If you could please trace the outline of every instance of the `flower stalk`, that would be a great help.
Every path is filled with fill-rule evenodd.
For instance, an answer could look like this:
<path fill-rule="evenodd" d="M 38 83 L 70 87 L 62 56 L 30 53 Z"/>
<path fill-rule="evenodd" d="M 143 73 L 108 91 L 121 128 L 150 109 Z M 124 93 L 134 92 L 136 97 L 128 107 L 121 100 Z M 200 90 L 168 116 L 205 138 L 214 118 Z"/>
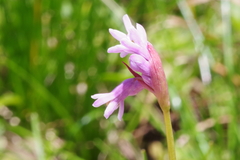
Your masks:
<path fill-rule="evenodd" d="M 167 140 L 168 152 L 169 156 L 169 160 L 175 160 L 176 158 L 175 152 L 174 141 L 172 126 L 170 114 L 170 105 L 169 98 L 168 87 L 164 71 L 163 70 L 161 60 L 159 57 L 158 53 L 155 50 L 152 45 L 148 45 L 148 50 L 150 54 L 151 58 L 150 58 L 152 62 L 151 61 L 152 67 L 152 76 L 154 77 L 152 82 L 154 87 L 156 87 L 155 92 L 155 96 L 156 96 L 161 109 L 163 112 L 165 127 L 166 134 Z"/>
<path fill-rule="evenodd" d="M 169 160 L 176 160 L 175 148 L 174 141 L 172 126 L 170 114 L 170 110 L 163 110 L 164 119 L 166 134 L 167 142 L 168 150 Z"/>
<path fill-rule="evenodd" d="M 147 47 L 151 57 L 152 71 L 152 76 L 156 78 L 153 78 L 153 85 L 156 87 L 155 92 L 155 96 L 156 96 L 161 109 L 163 113 L 165 126 L 165 131 L 167 140 L 168 152 L 169 156 L 169 160 L 176 160 L 176 156 L 175 152 L 174 141 L 172 126 L 170 114 L 170 107 L 169 96 L 166 78 L 165 77 L 165 73 L 163 72 L 161 60 L 159 57 L 158 53 L 155 50 L 152 45 L 150 45 Z"/>

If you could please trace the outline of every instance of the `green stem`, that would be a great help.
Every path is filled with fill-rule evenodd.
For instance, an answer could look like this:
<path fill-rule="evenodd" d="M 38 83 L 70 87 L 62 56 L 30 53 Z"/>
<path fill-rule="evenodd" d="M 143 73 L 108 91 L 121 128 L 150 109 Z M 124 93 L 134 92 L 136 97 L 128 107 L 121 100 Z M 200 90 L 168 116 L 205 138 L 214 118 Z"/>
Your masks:
<path fill-rule="evenodd" d="M 169 160 L 176 160 L 175 150 L 174 143 L 174 139 L 173 134 L 171 121 L 170 114 L 170 110 L 166 109 L 167 110 L 163 110 L 164 119 L 166 131 L 167 143 L 169 156 Z"/>

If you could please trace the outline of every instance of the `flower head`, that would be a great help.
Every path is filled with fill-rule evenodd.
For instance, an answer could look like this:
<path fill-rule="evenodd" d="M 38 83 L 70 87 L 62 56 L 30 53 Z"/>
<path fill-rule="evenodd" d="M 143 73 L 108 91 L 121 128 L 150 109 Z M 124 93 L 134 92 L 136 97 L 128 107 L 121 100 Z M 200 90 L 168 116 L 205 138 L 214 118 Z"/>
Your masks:
<path fill-rule="evenodd" d="M 129 19 L 128 15 L 124 15 L 123 20 L 127 33 L 128 34 L 113 29 L 109 29 L 110 34 L 117 40 L 121 43 L 109 48 L 107 53 L 120 53 L 120 57 L 124 57 L 130 53 L 129 61 L 130 67 L 126 65 L 135 78 L 125 80 L 110 93 L 100 94 L 96 94 L 92 96 L 93 99 L 97 99 L 93 104 L 94 107 L 97 107 L 105 103 L 110 102 L 107 107 L 105 111 L 104 115 L 107 119 L 119 106 L 119 111 L 118 118 L 121 119 L 123 114 L 124 106 L 124 99 L 128 96 L 135 95 L 143 89 L 147 89 L 153 93 L 157 98 L 161 108 L 164 109 L 169 109 L 169 104 L 168 89 L 166 80 L 159 55 L 155 50 L 152 45 L 147 39 L 146 32 L 142 25 L 138 24 L 134 27 Z M 137 72 L 141 72 L 140 76 Z"/>

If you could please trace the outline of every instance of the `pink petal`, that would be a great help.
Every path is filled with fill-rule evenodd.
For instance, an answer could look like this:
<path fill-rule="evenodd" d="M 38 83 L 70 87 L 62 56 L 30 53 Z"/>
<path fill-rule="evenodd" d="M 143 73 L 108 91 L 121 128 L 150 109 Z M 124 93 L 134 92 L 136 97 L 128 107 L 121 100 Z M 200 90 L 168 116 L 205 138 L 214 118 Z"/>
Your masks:
<path fill-rule="evenodd" d="M 141 37 L 142 43 L 145 45 L 147 45 L 147 37 L 146 32 L 143 26 L 137 23 L 136 27 L 138 32 Z"/>
<path fill-rule="evenodd" d="M 124 101 L 120 101 L 119 103 L 119 107 L 118 118 L 121 122 L 122 118 L 122 117 L 124 113 Z"/>
<path fill-rule="evenodd" d="M 110 93 L 102 93 L 98 94 L 95 94 L 90 97 L 93 99 L 97 99 L 105 96 L 109 94 Z"/>
<path fill-rule="evenodd" d="M 127 14 L 123 16 L 123 22 L 127 32 L 129 32 L 129 29 L 134 27 L 131 22 L 130 19 Z"/>
<path fill-rule="evenodd" d="M 127 39 L 122 39 L 120 42 L 123 46 L 127 48 L 129 52 L 139 54 L 139 50 L 140 46 L 132 42 L 131 40 Z"/>
<path fill-rule="evenodd" d="M 153 88 L 151 77 L 148 75 L 143 74 L 142 77 L 143 81 L 149 86 L 152 88 Z"/>
<path fill-rule="evenodd" d="M 111 102 L 110 102 L 106 109 L 104 113 L 104 116 L 107 120 L 111 114 L 118 108 L 118 103 L 114 101 L 113 101 Z"/>
<path fill-rule="evenodd" d="M 91 105 L 94 107 L 98 107 L 114 99 L 115 98 L 114 95 L 113 95 L 110 93 L 105 93 L 101 94 L 96 94 L 91 96 L 91 98 L 96 99 L 98 99 Z"/>
<path fill-rule="evenodd" d="M 127 38 L 127 35 L 122 32 L 119 31 L 114 29 L 109 29 L 110 34 L 117 40 L 120 41 L 122 40 L 120 39 Z"/>
<path fill-rule="evenodd" d="M 125 51 L 126 50 L 128 49 L 122 45 L 117 45 L 112 47 L 111 47 L 106 51 L 109 53 L 120 53 Z"/>
<path fill-rule="evenodd" d="M 125 80 L 120 84 L 111 92 L 115 97 L 116 98 L 118 96 L 120 96 L 121 98 L 118 97 L 118 99 L 124 98 L 128 96 L 127 91 L 130 87 L 134 81 L 134 78 L 129 78 L 131 79 L 127 79 Z"/>
<path fill-rule="evenodd" d="M 129 90 L 128 93 L 129 91 L 128 96 L 133 96 L 137 94 L 142 90 L 145 88 L 139 81 L 135 79 L 134 83 L 132 85 L 128 90 Z"/>
<path fill-rule="evenodd" d="M 129 39 L 125 38 L 121 40 L 120 43 L 121 43 L 123 47 L 121 48 L 125 47 L 126 48 L 121 50 L 128 53 L 133 53 L 141 55 L 148 60 L 149 58 L 149 53 L 146 47 L 144 45 L 143 47 L 136 43 L 134 43 Z M 118 51 L 120 51 L 119 49 Z"/>
<path fill-rule="evenodd" d="M 132 54 L 129 58 L 130 66 L 133 70 L 137 72 L 141 72 L 141 73 L 146 75 L 150 75 L 150 65 L 148 61 L 144 58 L 141 56 L 136 54 Z"/>
<path fill-rule="evenodd" d="M 129 31 L 129 36 L 131 40 L 139 45 L 141 45 L 141 38 L 138 31 L 134 28 L 131 28 Z"/>
<path fill-rule="evenodd" d="M 119 101 L 117 102 L 123 101 L 126 97 L 130 95 L 134 95 L 134 94 L 139 92 L 143 89 L 145 88 L 139 83 L 139 81 L 135 78 L 130 78 L 125 80 L 119 85 L 111 92 L 115 97 L 115 100 Z"/>
<path fill-rule="evenodd" d="M 121 58 L 123 58 L 127 55 L 131 53 L 123 52 L 121 52 L 120 55 Z"/>

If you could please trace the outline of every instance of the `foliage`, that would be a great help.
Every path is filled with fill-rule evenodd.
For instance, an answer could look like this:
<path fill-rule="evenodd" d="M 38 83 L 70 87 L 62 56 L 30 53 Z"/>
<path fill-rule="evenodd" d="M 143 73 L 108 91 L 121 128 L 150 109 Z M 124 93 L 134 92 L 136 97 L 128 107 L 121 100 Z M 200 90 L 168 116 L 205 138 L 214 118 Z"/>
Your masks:
<path fill-rule="evenodd" d="M 117 120 L 116 113 L 107 120 L 103 117 L 104 107 L 96 109 L 91 106 L 93 100 L 89 97 L 93 94 L 110 91 L 126 77 L 131 77 L 126 68 L 121 62 L 127 59 L 120 59 L 118 54 L 107 54 L 107 48 L 118 43 L 108 34 L 108 28 L 114 28 L 124 31 L 121 16 L 126 13 L 136 22 L 141 23 L 146 29 L 149 40 L 160 54 L 167 77 L 171 99 L 172 109 L 171 113 L 176 143 L 177 158 L 181 160 L 236 159 L 240 156 L 239 118 L 240 102 L 240 69 L 239 65 L 240 55 L 238 50 L 240 33 L 239 2 L 235 1 L 230 2 L 226 0 L 218 1 L 193 0 L 181 1 L 154 0 L 150 1 L 138 0 L 129 1 L 125 0 L 66 0 L 62 1 L 50 0 L 27 0 L 23 1 L 11 0 L 0 0 L 0 7 L 0 152 L 0 156 L 2 160 L 33 159 L 71 159 L 76 160 L 133 159 L 167 159 L 166 144 L 164 133 L 162 114 L 153 95 L 145 90 L 135 97 L 128 97 L 125 103 L 126 109 L 122 122 Z"/>

